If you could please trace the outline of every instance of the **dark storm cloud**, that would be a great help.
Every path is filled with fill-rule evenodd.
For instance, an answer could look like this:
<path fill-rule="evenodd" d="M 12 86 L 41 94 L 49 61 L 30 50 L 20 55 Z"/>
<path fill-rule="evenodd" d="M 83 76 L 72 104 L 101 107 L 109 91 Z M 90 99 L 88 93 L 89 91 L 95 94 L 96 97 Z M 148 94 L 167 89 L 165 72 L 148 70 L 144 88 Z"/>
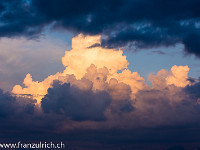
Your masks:
<path fill-rule="evenodd" d="M 30 127 L 29 126 L 25 126 L 28 125 L 30 122 L 30 118 L 35 112 L 35 105 L 36 101 L 31 99 L 25 98 L 20 98 L 20 99 L 16 97 L 11 95 L 12 94 L 8 93 L 3 92 L 0 88 L 0 120 L 1 124 L 0 125 L 0 129 L 1 133 L 9 131 L 15 131 L 21 128 L 23 128 L 23 130 L 27 130 L 25 129 Z"/>
<path fill-rule="evenodd" d="M 19 1 L 5 0 L 1 0 L 0 3 L 0 35 L 1 37 L 8 36 L 6 37 L 19 36 L 32 36 L 37 34 L 40 33 L 43 26 L 43 22 L 41 17 L 37 17 L 38 13 L 37 15 L 34 8 L 28 4 L 28 1 L 24 1 L 20 0 Z"/>
<path fill-rule="evenodd" d="M 178 43 L 183 43 L 185 47 L 185 52 L 200 56 L 200 8 L 199 10 L 200 0 L 176 0 L 172 1 L 166 0 L 161 1 L 157 0 L 98 0 L 95 1 L 89 0 L 84 1 L 76 0 L 71 1 L 67 0 L 60 0 L 56 1 L 52 0 L 36 0 L 10 1 L 2 0 L 0 3 L 0 11 L 1 9 L 0 18 L 1 22 L 0 27 L 0 36 L 8 36 L 25 35 L 27 36 L 39 34 L 45 26 L 51 23 L 54 23 L 54 28 L 64 28 L 78 33 L 80 32 L 91 35 L 98 34 L 102 34 L 106 37 L 102 42 L 102 46 L 111 47 L 125 46 L 130 45 L 135 46 L 135 48 L 149 48 L 161 46 L 172 46 Z"/>
<path fill-rule="evenodd" d="M 200 82 L 197 82 L 193 84 L 193 85 L 185 87 L 184 90 L 185 92 L 189 94 L 191 98 L 195 99 L 197 103 L 200 103 Z"/>
<path fill-rule="evenodd" d="M 54 83 L 54 87 L 48 89 L 48 93 L 42 100 L 42 108 L 45 113 L 46 113 L 52 112 L 58 114 L 63 114 L 66 116 L 70 117 L 71 120 L 80 121 L 92 120 L 95 121 L 105 121 L 106 119 L 104 113 L 105 109 L 110 105 L 111 99 L 108 93 L 103 91 L 104 92 L 100 91 L 95 93 L 94 92 L 90 90 L 88 91 L 84 91 L 77 88 L 73 86 L 70 86 L 70 83 L 66 84 L 67 83 L 64 84 Z"/>
<path fill-rule="evenodd" d="M 56 81 L 55 81 L 52 88 L 48 88 L 48 94 L 43 98 L 42 102 L 41 111 L 36 106 L 34 100 L 23 98 L 17 98 L 0 90 L 0 132 L 0 140 L 5 141 L 14 141 L 18 142 L 19 140 L 27 142 L 44 141 L 56 141 L 58 140 L 63 141 L 68 144 L 72 143 L 71 147 L 78 149 L 82 147 L 86 149 L 97 149 L 101 146 L 101 149 L 116 149 L 120 147 L 125 148 L 123 149 L 147 149 L 154 145 L 150 144 L 160 145 L 162 148 L 165 144 L 165 149 L 175 147 L 170 144 L 185 144 L 193 142 L 198 142 L 200 138 L 199 136 L 200 132 L 199 126 L 200 122 L 200 105 L 196 103 L 196 99 L 200 98 L 198 90 L 200 86 L 199 83 L 194 84 L 185 88 L 181 88 L 173 86 L 169 86 L 162 89 L 157 89 L 151 88 L 140 91 L 136 94 L 136 99 L 133 105 L 128 99 L 122 100 L 111 99 L 107 92 L 103 91 L 99 92 L 93 92 L 90 90 L 82 90 L 70 84 L 62 84 Z M 95 125 L 95 130 L 91 129 Z M 144 147 L 142 148 L 137 144 L 139 144 Z M 199 145 L 195 145 L 195 147 L 199 147 Z"/>
<path fill-rule="evenodd" d="M 4 93 L 0 88 L 0 119 L 1 119 L 14 116 L 16 115 L 16 113 L 32 114 L 34 111 L 34 106 L 35 100 L 27 99 L 23 98 L 19 100 L 18 101 L 16 97 L 10 95 L 9 93 Z"/>
<path fill-rule="evenodd" d="M 1 122 L 0 126 L 0 130 L 1 134 L 5 134 L 8 133 L 12 135 L 16 133 L 18 133 L 22 135 L 26 133 L 44 133 L 42 132 L 48 133 L 54 131 L 58 131 L 60 124 L 65 118 L 54 113 L 53 115 L 45 115 L 36 104 L 37 101 L 30 98 L 21 97 L 17 97 L 9 93 L 5 92 L 3 92 L 0 88 L 0 122 Z"/>

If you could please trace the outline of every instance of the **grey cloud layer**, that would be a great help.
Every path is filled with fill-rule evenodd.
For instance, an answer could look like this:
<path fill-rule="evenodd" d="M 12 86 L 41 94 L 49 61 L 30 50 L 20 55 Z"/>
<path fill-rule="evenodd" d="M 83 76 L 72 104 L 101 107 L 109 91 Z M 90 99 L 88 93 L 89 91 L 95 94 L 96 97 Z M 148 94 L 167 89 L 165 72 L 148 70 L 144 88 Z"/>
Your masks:
<path fill-rule="evenodd" d="M 148 48 L 162 46 L 172 46 L 178 43 L 183 43 L 185 47 L 185 52 L 197 55 L 195 56 L 200 56 L 199 44 L 200 42 L 200 12 L 199 8 L 200 2 L 197 0 L 172 1 L 164 0 L 161 1 L 157 0 L 147 1 L 149 0 L 100 0 L 94 1 L 90 0 L 82 1 L 78 0 L 72 1 L 65 0 L 53 1 L 55 0 L 10 1 L 2 0 L 0 3 L 0 17 L 1 21 L 0 32 L 0 37 L 7 36 L 9 37 L 14 36 L 19 36 L 24 35 L 29 37 L 31 36 L 38 35 L 43 29 L 43 28 L 51 23 L 54 23 L 54 29 L 58 28 L 62 28 L 79 33 L 94 35 L 95 34 L 102 34 L 107 36 L 107 38 L 103 39 L 101 46 L 110 47 L 114 47 L 132 45 L 136 46 L 136 48 Z"/>

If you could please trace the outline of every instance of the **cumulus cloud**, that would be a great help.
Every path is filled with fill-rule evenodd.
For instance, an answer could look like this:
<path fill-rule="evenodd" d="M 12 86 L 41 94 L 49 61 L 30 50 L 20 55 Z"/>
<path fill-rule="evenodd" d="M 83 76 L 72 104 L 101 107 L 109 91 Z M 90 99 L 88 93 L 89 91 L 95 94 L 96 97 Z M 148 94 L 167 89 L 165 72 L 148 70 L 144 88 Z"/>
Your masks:
<path fill-rule="evenodd" d="M 149 79 L 151 82 L 153 87 L 156 88 L 164 88 L 169 85 L 174 85 L 178 87 L 184 87 L 191 84 L 189 80 L 188 81 L 189 77 L 188 78 L 189 67 L 187 66 L 178 66 L 174 65 L 171 69 L 170 71 L 163 69 L 159 71 L 156 75 L 157 76 L 151 75 L 149 75 Z"/>
<path fill-rule="evenodd" d="M 52 87 L 53 80 L 58 80 L 64 83 L 69 83 L 76 86 L 81 89 L 88 89 L 92 88 L 94 92 L 99 90 L 102 91 L 104 90 L 109 92 L 113 98 L 120 99 L 120 97 L 128 97 L 133 100 L 138 91 L 150 88 L 145 82 L 144 78 L 143 78 L 136 72 L 132 72 L 127 68 L 129 63 L 121 50 L 109 49 L 104 48 L 100 47 L 89 47 L 96 43 L 100 43 L 100 36 L 85 36 L 81 34 L 72 39 L 72 49 L 66 52 L 62 60 L 63 65 L 67 68 L 62 72 L 58 72 L 54 75 L 49 76 L 41 82 L 35 81 L 32 80 L 32 76 L 28 73 L 26 76 L 23 83 L 25 87 L 18 85 L 14 86 L 12 92 L 16 94 L 30 94 L 40 103 L 41 100 L 47 93 L 48 88 Z M 178 87 L 184 87 L 191 84 L 188 78 L 189 66 L 178 66 L 174 65 L 170 71 L 164 70 L 159 71 L 156 76 L 152 75 L 149 76 L 149 79 L 152 83 L 152 87 L 163 88 L 170 85 L 174 85 Z M 87 80 L 91 81 L 86 84 Z M 117 72 L 121 70 L 121 74 Z"/>
<path fill-rule="evenodd" d="M 32 77 L 29 73 L 25 78 L 23 83 L 25 87 L 18 85 L 14 86 L 13 91 L 19 98 L 31 95 L 33 99 L 37 99 L 37 106 L 34 110 L 38 112 L 30 117 L 35 121 L 34 128 L 41 126 L 42 129 L 46 127 L 45 124 L 51 125 L 46 130 L 51 133 L 50 129 L 57 132 L 65 132 L 74 129 L 111 129 L 115 128 L 122 129 L 132 129 L 145 127 L 178 126 L 189 124 L 192 125 L 199 122 L 199 114 L 200 110 L 198 102 L 199 96 L 194 89 L 198 89 L 198 80 L 191 80 L 188 76 L 189 66 L 178 66 L 174 65 L 169 71 L 164 69 L 160 70 L 156 75 L 148 75 L 152 86 L 147 85 L 142 77 L 136 72 L 131 72 L 128 68 L 128 62 L 122 51 L 114 49 L 110 50 L 100 47 L 93 47 L 94 44 L 100 44 L 100 36 L 89 37 L 81 34 L 72 39 L 72 50 L 66 51 L 65 55 L 62 59 L 63 65 L 66 67 L 64 71 L 49 76 L 41 82 L 33 81 Z M 41 120 L 35 119 L 39 117 Z"/>
<path fill-rule="evenodd" d="M 86 69 L 92 64 L 93 64 L 98 68 L 100 68 L 107 67 L 107 68 L 111 74 L 115 74 L 118 70 L 122 70 L 127 67 L 129 63 L 126 59 L 126 56 L 123 56 L 123 51 L 120 50 L 118 51 L 114 49 L 109 49 L 98 47 L 89 47 L 97 43 L 101 43 L 101 36 L 84 36 L 83 34 L 79 34 L 79 35 L 73 38 L 72 41 L 72 50 L 68 51 L 65 52 L 65 55 L 62 59 L 62 61 L 63 65 L 67 67 L 65 71 L 63 71 L 67 74 L 73 74 L 79 79 L 83 77 L 86 72 Z"/>
<path fill-rule="evenodd" d="M 42 99 L 42 109 L 43 109 L 45 113 L 53 112 L 59 114 L 66 114 L 64 115 L 70 117 L 71 120 L 80 121 L 92 120 L 93 121 L 102 121 L 106 120 L 104 114 L 106 107 L 108 107 L 111 101 L 111 99 L 108 93 L 104 91 L 99 91 L 94 93 L 93 91 L 89 90 L 81 90 L 74 86 L 70 86 L 70 84 L 64 84 L 54 83 L 53 88 L 49 88 L 48 90 L 48 94 Z"/>
<path fill-rule="evenodd" d="M 35 81 L 32 80 L 32 76 L 29 74 L 27 74 L 25 78 L 23 83 L 25 86 L 25 88 L 23 88 L 23 87 L 19 85 L 15 85 L 13 88 L 12 92 L 15 94 L 20 95 L 21 93 L 21 95 L 25 94 L 32 95 L 35 100 L 36 98 L 39 104 L 41 100 L 47 92 L 47 90 L 51 85 L 53 81 L 54 80 L 58 79 L 60 73 L 58 73 L 54 75 L 51 75 L 45 79 L 45 80 L 41 82 Z"/>
<path fill-rule="evenodd" d="M 163 126 L 167 125 L 172 126 L 188 124 L 192 124 L 196 122 L 199 122 L 199 116 L 200 108 L 197 104 L 195 99 L 191 99 L 190 96 L 185 93 L 182 88 L 179 88 L 172 85 L 166 88 L 161 90 L 157 89 L 153 89 L 141 91 L 136 95 L 136 101 L 134 106 L 135 108 L 135 114 L 138 118 L 139 122 L 144 126 Z"/>
<path fill-rule="evenodd" d="M 72 50 L 66 52 L 62 60 L 63 65 L 67 68 L 62 72 L 58 72 L 54 75 L 48 76 L 44 81 L 40 82 L 32 80 L 32 76 L 29 74 L 26 76 L 23 83 L 25 86 L 24 88 L 19 85 L 14 86 L 12 92 L 16 94 L 30 94 L 40 102 L 42 97 L 47 93 L 48 88 L 50 88 L 54 80 L 58 80 L 62 82 L 69 82 L 73 84 L 73 82 L 78 82 L 75 80 L 73 80 L 73 76 L 69 77 L 69 75 L 73 75 L 77 79 L 82 79 L 83 77 L 89 80 L 93 83 L 93 90 L 106 90 L 108 87 L 109 80 L 113 78 L 117 79 L 120 82 L 127 84 L 131 87 L 132 93 L 134 98 L 134 95 L 138 90 L 143 89 L 146 85 L 143 78 L 136 72 L 131 72 L 130 70 L 126 69 L 129 63 L 126 59 L 126 56 L 123 56 L 123 52 L 120 50 L 101 48 L 103 47 L 89 47 L 97 43 L 99 43 L 101 38 L 100 36 L 85 36 L 81 34 L 72 39 Z M 123 72 L 119 74 L 118 71 L 123 69 Z"/>

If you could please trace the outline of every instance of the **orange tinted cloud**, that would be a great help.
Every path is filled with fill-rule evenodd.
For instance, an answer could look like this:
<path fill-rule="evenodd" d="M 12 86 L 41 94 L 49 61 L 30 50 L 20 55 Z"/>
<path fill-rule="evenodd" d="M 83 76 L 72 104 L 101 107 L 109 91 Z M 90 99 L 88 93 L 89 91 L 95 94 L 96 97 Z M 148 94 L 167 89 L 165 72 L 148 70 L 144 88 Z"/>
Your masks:
<path fill-rule="evenodd" d="M 54 80 L 58 80 L 64 83 L 68 83 L 79 88 L 83 90 L 103 91 L 108 91 L 114 99 L 123 99 L 123 97 L 130 97 L 133 101 L 138 91 L 150 88 L 145 82 L 144 78 L 140 76 L 137 72 L 131 72 L 128 68 L 129 63 L 124 55 L 122 50 L 108 49 L 100 47 L 94 47 L 93 45 L 97 44 L 101 44 L 100 42 L 101 36 L 85 36 L 82 34 L 80 34 L 72 39 L 72 48 L 70 51 L 66 51 L 62 59 L 62 63 L 67 68 L 62 72 L 58 72 L 54 75 L 49 76 L 41 82 L 35 81 L 32 80 L 32 76 L 28 73 L 26 76 L 23 83 L 25 85 L 24 89 L 21 85 L 14 85 L 12 92 L 18 95 L 28 94 L 32 95 L 34 99 L 37 99 L 39 105 L 42 98 L 47 94 L 47 90 L 51 87 Z M 173 66 L 170 71 L 164 70 L 159 71 L 156 76 L 150 76 L 149 78 L 152 82 L 152 86 L 163 86 L 174 85 L 178 87 L 184 87 L 190 83 L 187 81 L 189 68 L 188 66 Z M 117 72 L 121 69 L 121 73 Z"/>

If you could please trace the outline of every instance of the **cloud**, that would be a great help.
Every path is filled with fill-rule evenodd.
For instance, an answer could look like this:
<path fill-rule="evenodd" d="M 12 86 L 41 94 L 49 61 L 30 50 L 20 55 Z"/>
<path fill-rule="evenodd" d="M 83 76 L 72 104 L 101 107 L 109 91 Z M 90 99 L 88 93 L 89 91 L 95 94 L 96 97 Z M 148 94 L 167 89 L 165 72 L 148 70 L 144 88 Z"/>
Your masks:
<path fill-rule="evenodd" d="M 199 22 L 200 12 L 198 6 L 200 3 L 198 0 L 185 0 L 184 2 L 176 1 L 169 1 L 165 0 L 161 2 L 157 0 L 150 1 L 146 0 L 136 1 L 138 0 L 119 0 L 115 1 L 111 0 L 95 1 L 87 0 L 83 2 L 78 0 L 74 1 L 62 0 L 56 3 L 52 0 L 46 0 L 42 1 L 38 0 L 30 1 L 19 1 L 15 2 L 2 0 L 0 4 L 2 10 L 0 16 L 1 20 L 0 35 L 1 37 L 5 36 L 9 37 L 14 36 L 34 36 L 40 34 L 44 27 L 50 24 L 54 24 L 54 29 L 62 28 L 77 33 L 82 33 L 92 35 L 102 34 L 106 36 L 102 41 L 102 46 L 109 47 L 118 47 L 130 45 L 137 49 L 140 48 L 149 48 L 161 46 L 173 46 L 178 43 L 182 43 L 185 48 L 185 53 L 194 54 L 199 57 L 200 56 L 199 45 L 200 41 Z"/>
<path fill-rule="evenodd" d="M 55 73 L 60 70 L 63 69 L 62 66 L 60 59 L 63 55 L 65 50 L 67 47 L 61 44 L 60 40 L 56 39 L 52 39 L 52 37 L 38 38 L 40 39 L 34 40 L 23 38 L 7 38 L 5 37 L 0 39 L 0 59 L 1 57 L 0 72 L 1 76 L 0 77 L 0 88 L 4 89 L 5 90 L 11 91 L 13 86 L 19 82 L 19 81 L 23 81 L 24 76 L 29 72 L 30 73 L 34 76 L 34 79 L 41 80 L 45 77 L 51 73 Z M 52 66 L 50 67 L 46 67 L 50 65 Z"/>
<path fill-rule="evenodd" d="M 148 79 L 152 82 L 152 87 L 148 86 L 143 78 L 136 72 L 132 72 L 127 68 L 128 62 L 123 54 L 121 50 L 110 50 L 100 47 L 89 47 L 96 43 L 100 43 L 100 36 L 89 37 L 81 34 L 72 39 L 72 50 L 66 51 L 65 56 L 61 59 L 66 68 L 63 72 L 59 72 L 54 75 L 50 75 L 43 81 L 40 82 L 32 80 L 32 76 L 28 73 L 24 81 L 25 88 L 19 85 L 14 86 L 13 92 L 19 96 L 28 95 L 32 95 L 33 99 L 37 99 L 37 103 L 40 105 L 45 115 L 59 116 L 63 119 L 62 123 L 63 128 L 70 128 L 70 126 L 66 126 L 67 123 L 74 121 L 76 128 L 83 126 L 89 128 L 88 121 L 93 121 L 95 127 L 100 128 L 107 126 L 120 128 L 122 127 L 133 128 L 141 126 L 161 126 L 166 124 L 171 125 L 183 124 L 196 119 L 199 113 L 198 106 L 194 100 L 190 97 L 188 93 L 183 91 L 185 87 L 193 85 L 195 83 L 190 81 L 188 76 L 189 66 L 173 66 L 170 71 L 163 69 L 159 71 L 156 75 L 150 75 Z M 185 118 L 178 118 L 178 116 L 185 111 Z M 104 119 L 105 123 L 95 123 L 95 121 L 103 121 Z M 121 73 L 117 72 L 121 69 Z M 177 117 L 173 115 L 177 113 Z M 53 83 L 57 80 L 56 84 Z"/>
<path fill-rule="evenodd" d="M 54 75 L 49 76 L 41 82 L 35 81 L 32 80 L 32 76 L 28 73 L 26 76 L 23 83 L 25 86 L 24 88 L 19 85 L 14 86 L 12 92 L 16 94 L 30 94 L 40 102 L 42 97 L 47 93 L 48 88 L 50 88 L 54 80 L 58 80 L 62 82 L 74 82 L 67 79 L 69 75 L 73 75 L 77 79 L 81 79 L 84 77 L 92 81 L 94 89 L 99 90 L 105 89 L 108 83 L 111 78 L 115 78 L 119 80 L 119 82 L 124 82 L 128 84 L 135 83 L 131 87 L 135 94 L 139 89 L 141 89 L 145 86 L 143 78 L 139 76 L 139 74 L 135 72 L 133 74 L 129 69 L 125 70 L 129 64 L 127 60 L 126 61 L 126 56 L 123 56 L 123 52 L 120 50 L 101 48 L 103 47 L 96 47 L 90 48 L 90 46 L 96 43 L 100 42 L 100 36 L 85 36 L 81 34 L 72 39 L 72 50 L 66 51 L 64 56 L 62 60 L 63 65 L 67 68 L 62 72 L 58 72 Z M 116 73 L 120 70 L 124 71 L 120 74 Z M 124 77 L 125 76 L 126 73 L 128 77 Z"/>
<path fill-rule="evenodd" d="M 136 140 L 147 141 L 153 141 L 157 139 L 161 139 L 161 141 L 182 141 L 190 139 L 188 138 L 198 139 L 199 136 L 195 136 L 199 131 L 195 129 L 200 122 L 199 116 L 200 112 L 199 98 L 199 81 L 188 77 L 189 66 L 174 66 L 169 70 L 161 69 L 157 74 L 148 76 L 152 86 L 147 85 L 144 79 L 136 72 L 131 72 L 128 68 L 128 61 L 121 50 L 112 49 L 110 50 L 105 48 L 93 46 L 92 45 L 101 43 L 101 36 L 85 36 L 81 34 L 72 39 L 72 49 L 66 52 L 62 60 L 63 65 L 66 67 L 63 71 L 49 76 L 42 81 L 34 81 L 31 75 L 27 74 L 23 82 L 24 86 L 19 85 L 13 86 L 13 92 L 19 101 L 25 97 L 31 99 L 37 99 L 37 104 L 34 103 L 34 110 L 29 107 L 25 110 L 28 114 L 22 115 L 23 119 L 22 121 L 14 115 L 15 123 L 22 123 L 18 126 L 11 125 L 13 129 L 22 132 L 24 127 L 27 132 L 42 132 L 46 134 L 57 133 L 67 135 L 71 133 L 78 135 L 82 132 L 94 132 L 94 137 L 103 132 L 109 132 L 109 137 L 111 137 L 111 141 L 117 139 L 121 140 L 121 137 L 125 137 L 124 141 L 132 141 Z M 2 128 L 8 129 L 6 126 L 12 119 L 7 118 L 7 124 L 3 124 Z M 120 131 L 119 136 L 113 136 L 115 130 Z M 187 134 L 186 131 L 192 129 L 196 130 Z M 23 102 L 23 109 L 27 105 Z M 20 117 L 20 113 L 13 113 Z M 107 139 L 103 135 L 103 141 Z M 180 136 L 184 134 L 189 137 Z"/>
<path fill-rule="evenodd" d="M 185 93 L 182 88 L 179 88 L 172 85 L 170 85 L 170 86 L 166 88 L 161 90 L 157 89 L 144 90 L 137 93 L 136 96 L 136 101 L 134 105 L 135 109 L 135 116 L 139 118 L 138 119 L 141 124 L 140 126 L 178 126 L 188 124 L 194 124 L 198 122 L 199 122 L 199 116 L 200 108 L 197 104 L 195 99 L 191 99 L 190 96 Z"/>
<path fill-rule="evenodd" d="M 66 51 L 64 56 L 62 60 L 63 65 L 67 67 L 65 71 L 68 74 L 73 74 L 79 79 L 83 77 L 86 72 L 86 69 L 92 64 L 93 64 L 98 68 L 100 68 L 107 67 L 110 73 L 113 74 L 117 72 L 118 70 L 122 70 L 127 67 L 129 63 L 126 59 L 126 56 L 123 56 L 123 51 L 119 50 L 118 52 L 116 49 L 109 49 L 98 47 L 94 47 L 90 48 L 93 44 L 102 42 L 101 41 L 101 36 L 84 36 L 83 34 L 79 34 L 79 35 L 73 38 L 72 41 L 72 50 L 68 51 Z"/>
<path fill-rule="evenodd" d="M 0 108 L 1 112 L 0 114 L 1 118 L 0 116 L 1 119 L 7 117 L 11 117 L 16 113 L 25 113 L 29 114 L 33 113 L 34 109 L 34 103 L 36 102 L 35 100 L 22 98 L 23 99 L 17 100 L 19 99 L 13 96 L 9 93 L 2 92 L 4 91 L 0 89 L 0 104 L 1 110 Z"/>
<path fill-rule="evenodd" d="M 197 81 L 191 85 L 186 86 L 184 89 L 185 92 L 189 94 L 191 98 L 195 100 L 197 104 L 198 103 L 199 105 L 200 101 L 200 92 L 199 94 L 200 82 L 198 81 Z"/>
<path fill-rule="evenodd" d="M 164 69 L 160 70 L 156 75 L 150 75 L 149 78 L 152 86 L 148 86 L 140 75 L 136 72 L 131 72 L 128 68 L 128 61 L 121 50 L 111 49 L 111 50 L 100 47 L 93 47 L 92 45 L 100 43 L 101 36 L 85 36 L 81 34 L 72 39 L 72 50 L 66 52 L 62 60 L 65 70 L 49 76 L 42 81 L 34 81 L 31 74 L 27 74 L 22 85 L 17 85 L 13 87 L 13 94 L 5 93 L 0 90 L 0 119 L 1 123 L 0 127 L 1 133 L 10 134 L 18 133 L 23 134 L 38 133 L 47 135 L 56 133 L 58 135 L 63 134 L 64 137 L 70 140 L 74 138 L 79 141 L 110 142 L 108 143 L 117 142 L 120 144 L 142 141 L 166 141 L 190 141 L 189 139 L 199 140 L 199 132 L 198 125 L 200 124 L 199 85 L 199 81 L 188 77 L 189 66 L 178 66 L 174 65 L 169 71 Z M 83 133 L 85 135 L 80 137 Z M 182 136 L 187 135 L 188 137 Z"/>
<path fill-rule="evenodd" d="M 174 85 L 178 87 L 184 87 L 191 84 L 189 80 L 188 73 L 190 68 L 187 66 L 178 66 L 174 65 L 171 69 L 170 71 L 163 69 L 158 72 L 156 76 L 152 75 L 148 75 L 150 76 L 148 77 L 151 82 L 153 87 L 156 88 L 164 88 L 168 85 Z"/>
<path fill-rule="evenodd" d="M 151 75 L 149 77 L 150 82 L 151 80 L 152 87 L 151 87 L 138 91 L 135 96 L 134 111 L 133 117 L 138 118 L 139 126 L 178 126 L 187 124 L 189 126 L 199 122 L 199 110 L 200 112 L 198 101 L 200 95 L 198 93 L 199 86 L 199 82 L 197 81 L 190 82 L 187 75 L 189 70 L 188 66 L 173 66 L 170 71 L 163 69 L 158 72 L 155 76 Z"/>
<path fill-rule="evenodd" d="M 108 93 L 104 91 L 99 91 L 94 93 L 93 91 L 89 90 L 81 90 L 73 86 L 70 86 L 70 84 L 64 84 L 54 83 L 53 88 L 49 88 L 48 90 L 48 94 L 42 99 L 41 106 L 45 113 L 53 112 L 59 114 L 63 114 L 66 116 L 70 117 L 71 120 L 80 121 L 85 121 L 89 120 L 96 121 L 105 121 L 106 119 L 104 115 L 104 110 L 108 107 L 110 102 L 111 102 L 111 99 Z"/>
<path fill-rule="evenodd" d="M 28 128 L 29 131 L 31 129 L 30 124 L 33 124 L 31 120 L 32 116 L 36 113 L 35 111 L 37 110 L 35 104 L 36 102 L 37 101 L 29 98 L 16 97 L 7 92 L 2 92 L 4 91 L 0 89 L 0 120 L 1 122 L 0 129 L 2 133 L 6 132 L 17 132 L 17 130 L 21 130 L 19 131 L 20 133 L 22 128 L 23 128 L 25 132 Z"/>
<path fill-rule="evenodd" d="M 162 51 L 158 50 L 153 50 L 152 53 L 155 53 L 159 55 L 165 55 L 166 53 Z"/>

